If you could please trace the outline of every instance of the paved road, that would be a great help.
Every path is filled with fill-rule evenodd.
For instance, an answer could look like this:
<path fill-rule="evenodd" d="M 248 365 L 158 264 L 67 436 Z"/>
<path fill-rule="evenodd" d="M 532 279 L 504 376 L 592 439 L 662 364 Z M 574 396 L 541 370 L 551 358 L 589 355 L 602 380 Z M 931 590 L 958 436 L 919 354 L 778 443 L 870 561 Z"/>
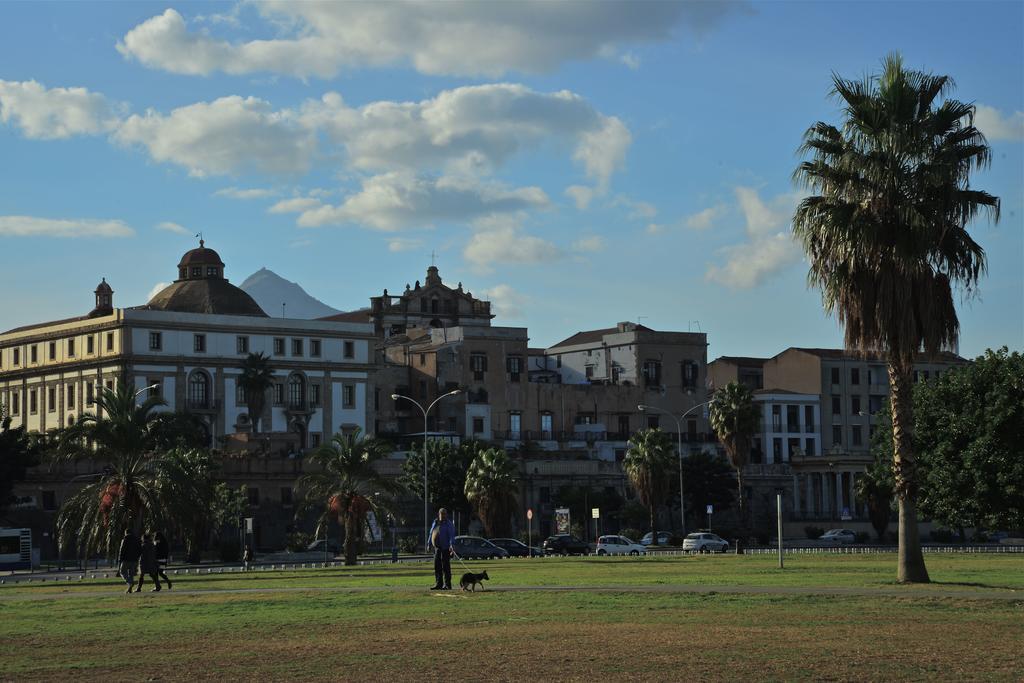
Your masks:
<path fill-rule="evenodd" d="M 485 591 L 494 593 L 513 592 L 602 592 L 715 594 L 766 595 L 809 595 L 843 597 L 880 597 L 925 599 L 948 598 L 975 600 L 1018 601 L 1024 602 L 1024 590 L 964 588 L 960 590 L 935 588 L 929 589 L 912 588 L 812 587 L 665 584 L 641 586 L 621 584 L 607 585 L 549 586 L 528 585 L 524 586 L 496 586 Z M 204 595 L 331 592 L 338 593 L 361 593 L 380 592 L 403 593 L 426 593 L 439 597 L 463 596 L 462 591 L 446 592 L 430 592 L 425 588 L 410 586 L 376 586 L 364 587 L 320 586 L 315 587 L 240 588 L 236 589 L 201 589 L 162 591 L 160 596 L 147 591 L 144 599 L 161 599 L 166 595 Z M 107 598 L 117 596 L 120 592 L 117 588 L 105 590 L 66 590 L 61 592 L 19 593 L 0 594 L 0 603 L 12 601 L 99 597 Z"/>

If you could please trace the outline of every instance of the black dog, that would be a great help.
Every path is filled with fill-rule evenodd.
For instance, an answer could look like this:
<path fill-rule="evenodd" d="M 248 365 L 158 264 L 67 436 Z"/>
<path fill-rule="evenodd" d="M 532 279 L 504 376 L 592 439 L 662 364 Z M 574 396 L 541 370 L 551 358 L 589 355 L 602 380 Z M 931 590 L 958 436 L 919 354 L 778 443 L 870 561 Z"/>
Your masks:
<path fill-rule="evenodd" d="M 461 578 L 460 585 L 463 591 L 471 589 L 475 592 L 475 585 L 479 584 L 481 586 L 481 590 L 484 590 L 483 583 L 484 580 L 489 580 L 489 577 L 486 571 L 479 573 L 466 572 Z"/>

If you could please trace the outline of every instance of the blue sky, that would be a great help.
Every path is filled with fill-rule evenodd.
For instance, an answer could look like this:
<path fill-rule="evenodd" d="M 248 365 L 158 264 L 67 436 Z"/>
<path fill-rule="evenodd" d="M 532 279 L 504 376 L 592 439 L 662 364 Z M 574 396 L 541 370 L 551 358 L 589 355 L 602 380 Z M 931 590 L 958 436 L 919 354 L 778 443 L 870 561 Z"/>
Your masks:
<path fill-rule="evenodd" d="M 961 304 L 961 352 L 971 357 L 990 347 L 1024 348 L 1024 195 L 1024 5 L 1018 2 L 888 3 L 335 3 L 0 3 L 0 286 L 8 294 L 0 311 L 0 329 L 79 314 L 91 308 L 91 291 L 102 276 L 114 286 L 116 306 L 143 304 L 154 287 L 174 279 L 177 260 L 201 230 L 236 284 L 264 265 L 345 311 L 366 305 L 369 297 L 423 278 L 434 251 L 443 277 L 495 302 L 499 324 L 529 326 L 532 345 L 547 346 L 578 331 L 634 320 L 658 329 L 707 331 L 710 355 L 772 355 L 789 346 L 839 346 L 841 331 L 805 284 L 806 266 L 787 232 L 798 191 L 791 181 L 801 134 L 817 120 L 839 121 L 837 106 L 827 96 L 832 71 L 851 78 L 875 70 L 888 51 L 899 50 L 908 66 L 954 76 L 957 97 L 979 105 L 978 124 L 994 148 L 992 168 L 974 175 L 972 185 L 1002 197 L 1002 222 L 972 226 L 990 261 L 979 295 Z"/>

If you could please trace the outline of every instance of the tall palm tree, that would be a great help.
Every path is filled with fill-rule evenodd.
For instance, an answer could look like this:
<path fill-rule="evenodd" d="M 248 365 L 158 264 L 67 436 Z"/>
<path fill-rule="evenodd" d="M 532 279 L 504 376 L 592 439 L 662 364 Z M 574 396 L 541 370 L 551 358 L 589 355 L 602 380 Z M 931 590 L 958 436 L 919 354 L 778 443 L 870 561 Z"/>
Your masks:
<path fill-rule="evenodd" d="M 238 384 L 243 390 L 253 435 L 259 434 L 259 425 L 266 401 L 266 394 L 273 384 L 273 372 L 269 366 L 270 357 L 261 352 L 248 354 L 241 365 L 242 372 L 238 379 Z"/>
<path fill-rule="evenodd" d="M 304 493 L 300 511 L 316 507 L 322 510 L 321 522 L 336 518 L 343 526 L 345 565 L 355 565 L 358 553 L 358 542 L 362 535 L 367 513 L 373 509 L 382 520 L 381 512 L 387 512 L 388 501 L 403 490 L 399 484 L 382 476 L 373 465 L 388 456 L 390 451 L 386 442 L 375 437 L 364 437 L 357 428 L 351 434 L 337 433 L 331 440 L 314 451 L 309 460 L 318 470 L 302 475 L 297 486 Z M 387 494 L 383 500 L 376 493 Z"/>
<path fill-rule="evenodd" d="M 751 390 L 746 385 L 733 381 L 720 388 L 714 393 L 709 406 L 709 417 L 712 428 L 723 445 L 730 463 L 737 472 L 737 498 L 741 523 L 745 528 L 748 524 L 748 511 L 745 500 L 743 470 L 748 463 L 753 439 L 759 429 L 760 415 L 753 401 Z"/>
<path fill-rule="evenodd" d="M 471 463 L 466 473 L 465 494 L 484 527 L 488 536 L 506 535 L 510 529 L 510 521 L 516 508 L 516 493 L 518 489 L 516 464 L 503 449 L 490 448 L 479 452 Z"/>
<path fill-rule="evenodd" d="M 808 130 L 800 152 L 811 156 L 796 169 L 795 178 L 816 193 L 801 202 L 792 221 L 795 235 L 802 243 L 810 264 L 808 284 L 821 289 L 825 310 L 837 315 L 844 328 L 846 348 L 887 357 L 893 425 L 895 491 L 899 502 L 898 580 L 905 582 L 927 582 L 929 578 L 920 546 L 917 525 L 918 478 L 912 440 L 911 374 L 916 355 L 923 350 L 929 357 L 956 344 L 960 330 L 953 299 L 954 287 L 972 293 L 986 267 L 985 253 L 965 228 L 981 212 L 998 221 L 1000 199 L 969 187 L 970 170 L 987 167 L 991 153 L 982 134 L 974 126 L 975 105 L 943 98 L 953 86 L 952 78 L 905 69 L 899 55 L 886 57 L 881 74 L 854 81 L 833 75 L 833 94 L 843 106 L 844 118 L 841 129 L 820 121 Z"/>
<path fill-rule="evenodd" d="M 653 546 L 658 544 L 656 525 L 656 509 L 666 500 L 672 479 L 669 475 L 674 465 L 672 454 L 673 448 L 670 437 L 659 429 L 648 429 L 639 431 L 632 435 L 623 465 L 631 486 L 637 493 L 642 504 L 648 508 Z"/>
<path fill-rule="evenodd" d="M 157 416 L 155 409 L 165 403 L 160 397 L 149 397 L 140 405 L 136 405 L 136 394 L 122 383 L 115 389 L 103 389 L 95 401 L 101 415 L 85 414 L 61 436 L 57 458 L 89 460 L 102 470 L 93 475 L 95 479 L 64 501 L 57 519 L 58 542 L 61 549 L 76 549 L 82 558 L 96 552 L 113 554 L 126 528 L 139 531 L 145 527 L 169 528 L 183 505 L 201 504 L 189 473 L 164 461 L 164 455 L 154 452 L 153 426 Z"/>

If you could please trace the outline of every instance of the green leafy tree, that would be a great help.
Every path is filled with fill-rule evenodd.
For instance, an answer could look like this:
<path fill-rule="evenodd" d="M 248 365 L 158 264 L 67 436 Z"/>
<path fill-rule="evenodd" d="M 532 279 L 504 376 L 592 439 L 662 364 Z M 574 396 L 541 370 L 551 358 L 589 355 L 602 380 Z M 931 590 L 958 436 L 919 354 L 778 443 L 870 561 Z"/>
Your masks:
<path fill-rule="evenodd" d="M 197 414 L 180 411 L 162 411 L 157 413 L 150 427 L 151 434 L 153 439 L 153 449 L 158 452 L 170 451 L 180 449 L 185 451 L 206 449 L 208 442 L 207 435 L 202 424 L 202 420 Z"/>
<path fill-rule="evenodd" d="M 518 489 L 516 464 L 503 449 L 490 448 L 479 452 L 466 472 L 465 495 L 484 526 L 487 535 L 491 537 L 509 535 L 512 517 L 516 508 L 516 496 Z"/>
<path fill-rule="evenodd" d="M 146 528 L 167 529 L 193 514 L 187 509 L 191 502 L 200 499 L 189 471 L 178 466 L 163 454 L 155 452 L 153 426 L 157 417 L 156 408 L 165 402 L 153 396 L 136 406 L 135 392 L 120 383 L 116 389 L 103 389 L 96 401 L 101 416 L 85 414 L 62 434 L 57 458 L 85 459 L 102 468 L 91 482 L 65 500 L 57 517 L 57 534 L 60 550 L 75 549 L 82 557 L 96 552 L 112 556 L 126 528 L 139 532 Z"/>
<path fill-rule="evenodd" d="M 468 514 L 473 510 L 465 494 L 465 486 L 466 474 L 470 465 L 479 452 L 487 448 L 481 441 L 467 440 L 456 446 L 446 441 L 432 440 L 427 442 L 427 462 L 429 485 L 430 503 L 434 508 L 444 506 L 453 512 L 458 511 Z M 406 489 L 422 499 L 423 495 L 423 445 L 421 441 L 403 463 L 400 481 Z"/>
<path fill-rule="evenodd" d="M 213 511 L 217 498 L 217 489 L 220 468 L 218 462 L 207 449 L 177 449 L 168 452 L 154 462 L 156 473 L 156 497 L 170 508 L 164 511 L 171 531 L 181 538 L 185 546 L 186 558 L 189 563 L 198 563 L 209 538 L 214 520 Z"/>
<path fill-rule="evenodd" d="M 709 406 L 709 417 L 712 428 L 723 445 L 730 463 L 736 472 L 737 498 L 741 524 L 745 527 L 749 525 L 748 514 L 744 492 L 743 470 L 749 461 L 753 439 L 759 428 L 760 416 L 749 387 L 737 382 L 730 382 L 715 392 Z"/>
<path fill-rule="evenodd" d="M 0 514 L 13 502 L 12 492 L 13 486 L 16 482 L 24 479 L 27 469 L 39 464 L 41 452 L 40 444 L 32 438 L 24 427 L 11 428 L 11 419 L 6 410 L 6 406 L 0 405 Z"/>
<path fill-rule="evenodd" d="M 248 354 L 241 365 L 242 371 L 237 382 L 244 392 L 248 414 L 253 435 L 258 434 L 260 421 L 266 402 L 266 395 L 273 383 L 273 372 L 269 365 L 271 359 L 262 352 Z"/>
<path fill-rule="evenodd" d="M 880 542 L 884 542 L 891 515 L 894 496 L 894 487 L 892 465 L 891 421 L 888 406 L 876 414 L 876 425 L 870 448 L 873 459 L 863 474 L 855 480 L 855 493 L 859 499 L 865 501 L 870 521 Z"/>
<path fill-rule="evenodd" d="M 656 509 L 665 502 L 670 486 L 671 473 L 673 469 L 673 447 L 670 437 L 659 429 L 647 429 L 639 431 L 632 435 L 623 465 L 626 474 L 632 488 L 636 491 L 641 502 L 648 510 L 650 527 L 653 537 L 652 545 L 657 545 Z"/>
<path fill-rule="evenodd" d="M 917 513 L 920 484 L 913 445 L 912 368 L 921 348 L 930 357 L 956 344 L 960 328 L 953 299 L 954 288 L 972 291 L 985 269 L 985 253 L 965 228 L 980 212 L 998 220 L 999 199 L 969 186 L 969 171 L 987 166 L 991 153 L 982 134 L 974 127 L 975 105 L 943 98 L 953 87 L 952 79 L 905 68 L 899 55 L 886 57 L 880 74 L 855 81 L 833 75 L 833 92 L 845 111 L 841 128 L 819 121 L 807 131 L 801 152 L 811 156 L 799 166 L 794 176 L 815 193 L 801 202 L 792 221 L 795 235 L 802 243 L 810 264 L 809 283 L 821 290 L 825 310 L 837 315 L 844 329 L 846 347 L 887 356 L 895 443 L 894 478 L 899 507 L 898 579 L 902 582 L 927 582 L 929 578 L 918 538 Z"/>
<path fill-rule="evenodd" d="M 388 501 L 374 494 L 381 493 L 391 498 L 402 491 L 400 484 L 381 475 L 373 465 L 388 456 L 391 451 L 387 443 L 374 437 L 364 437 L 357 428 L 352 434 L 338 433 L 327 443 L 315 450 L 309 459 L 315 470 L 302 476 L 297 484 L 303 495 L 300 511 L 312 508 L 322 510 L 321 524 L 332 518 L 337 519 L 344 529 L 344 552 L 346 565 L 355 565 L 357 558 L 359 541 L 362 537 L 367 513 L 373 509 L 378 519 L 383 519 L 382 513 L 387 514 Z"/>
<path fill-rule="evenodd" d="M 683 459 L 683 472 L 686 483 L 686 504 L 688 517 L 698 520 L 700 528 L 707 522 L 706 505 L 713 505 L 714 514 L 725 512 L 732 507 L 735 497 L 735 473 L 729 462 L 716 453 L 698 452 Z M 678 492 L 678 482 L 673 478 L 674 489 Z"/>
<path fill-rule="evenodd" d="M 609 491 L 588 486 L 565 485 L 559 488 L 555 494 L 554 499 L 557 503 L 557 507 L 564 507 L 569 509 L 571 519 L 584 521 L 588 523 L 592 518 L 592 508 L 600 509 L 601 521 L 617 518 L 625 502 L 622 496 L 613 489 Z M 596 526 L 591 523 L 589 528 Z"/>

